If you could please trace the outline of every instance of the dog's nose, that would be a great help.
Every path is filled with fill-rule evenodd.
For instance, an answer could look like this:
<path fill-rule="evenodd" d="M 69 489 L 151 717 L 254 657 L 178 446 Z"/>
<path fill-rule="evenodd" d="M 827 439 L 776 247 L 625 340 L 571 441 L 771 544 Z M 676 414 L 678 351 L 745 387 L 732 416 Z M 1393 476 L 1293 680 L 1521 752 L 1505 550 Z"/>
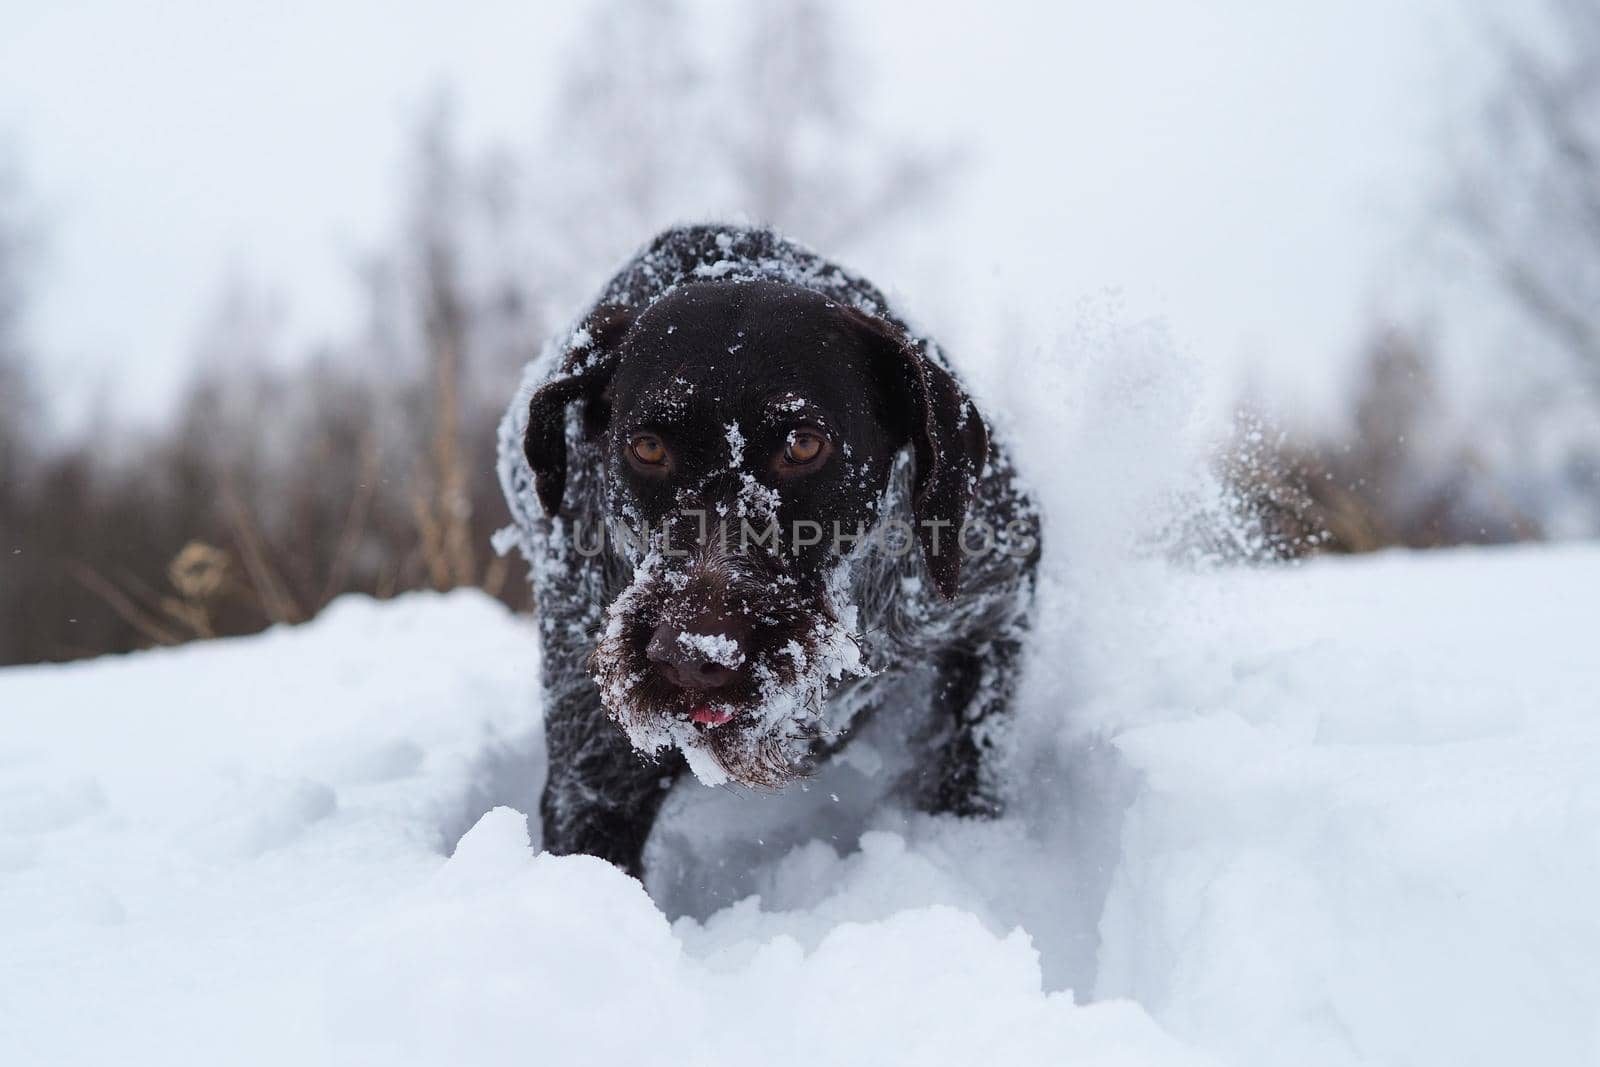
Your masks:
<path fill-rule="evenodd" d="M 740 678 L 746 659 L 746 628 L 727 620 L 698 620 L 685 628 L 664 622 L 654 630 L 645 654 L 669 680 L 681 688 L 708 691 L 724 688 Z"/>

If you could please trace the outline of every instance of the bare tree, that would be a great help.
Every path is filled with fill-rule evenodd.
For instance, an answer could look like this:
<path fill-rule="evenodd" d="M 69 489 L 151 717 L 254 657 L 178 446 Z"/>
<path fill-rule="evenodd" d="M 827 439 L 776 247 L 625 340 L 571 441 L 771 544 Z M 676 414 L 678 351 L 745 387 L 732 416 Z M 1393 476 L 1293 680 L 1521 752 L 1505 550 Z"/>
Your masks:
<path fill-rule="evenodd" d="M 819 0 L 774 0 L 745 9 L 747 24 L 724 91 L 723 134 L 734 186 L 752 217 L 777 224 L 820 246 L 838 248 L 880 232 L 888 223 L 928 202 L 958 160 L 953 148 L 920 146 L 891 131 L 871 129 L 862 114 L 865 91 L 860 79 L 872 65 L 849 51 L 832 6 Z"/>
<path fill-rule="evenodd" d="M 1552 536 L 1591 536 L 1600 529 L 1600 3 L 1595 0 L 1544 0 L 1519 10 L 1515 27 L 1496 26 L 1492 38 L 1498 65 L 1492 87 L 1450 166 L 1445 213 L 1483 268 L 1490 298 L 1510 310 L 1518 332 L 1499 343 L 1496 387 L 1474 414 L 1474 449 L 1487 473 L 1484 485 L 1505 485 L 1504 496 Z"/>
<path fill-rule="evenodd" d="M 21 217 L 20 179 L 4 157 L 0 155 L 0 664 L 8 661 L 8 651 L 19 648 L 27 632 L 26 606 L 17 592 L 7 596 L 4 591 L 20 589 L 26 569 L 32 566 L 32 559 L 23 557 L 32 546 L 25 543 L 23 509 L 26 505 L 26 475 L 32 451 L 30 437 L 34 401 L 20 333 L 23 298 L 22 268 L 24 235 Z"/>
<path fill-rule="evenodd" d="M 433 586 L 442 590 L 476 583 L 476 552 L 470 536 L 471 507 L 461 440 L 461 409 L 464 375 L 471 342 L 469 320 L 472 313 L 462 276 L 464 251 L 458 231 L 462 180 L 451 143 L 447 108 L 441 101 L 424 122 L 417 142 L 410 210 L 411 286 L 427 364 L 432 432 L 424 476 L 419 477 L 414 507 Z"/>
<path fill-rule="evenodd" d="M 1500 73 L 1484 108 L 1477 138 L 1467 149 L 1449 197 L 1450 214 L 1486 261 L 1496 283 L 1526 318 L 1575 360 L 1595 387 L 1600 387 L 1600 168 L 1600 4 L 1593 0 L 1545 0 L 1536 7 L 1542 19 L 1528 32 L 1497 31 Z"/>
<path fill-rule="evenodd" d="M 437 589 L 500 584 L 502 565 L 484 559 L 487 537 L 479 519 L 486 505 L 491 519 L 503 518 L 493 495 L 494 425 L 543 329 L 545 301 L 513 188 L 515 162 L 501 155 L 474 164 L 458 148 L 450 99 L 440 95 L 431 102 L 417 127 L 408 164 L 408 188 L 398 241 L 368 262 L 366 273 L 371 309 L 369 369 L 391 402 L 383 436 L 410 464 L 403 474 L 428 584 Z"/>
<path fill-rule="evenodd" d="M 541 231 L 556 235 L 557 277 L 575 273 L 596 283 L 596 264 L 609 265 L 654 232 L 674 222 L 713 216 L 741 218 L 778 225 L 810 243 L 838 248 L 871 239 L 892 222 L 934 197 L 957 158 L 951 148 L 918 145 L 896 131 L 874 128 L 865 118 L 866 89 L 860 77 L 872 64 L 849 51 L 833 5 L 814 0 L 782 0 L 723 9 L 727 24 L 700 25 L 699 13 L 672 0 L 606 0 L 594 8 L 566 72 L 539 159 L 542 179 L 535 197 Z M 724 45 L 712 53 L 708 39 Z"/>
<path fill-rule="evenodd" d="M 24 292 L 23 263 L 29 236 L 22 219 L 20 180 L 13 165 L 0 154 L 0 488 L 10 484 L 21 475 L 23 449 L 27 442 L 26 426 L 31 422 L 35 400 L 30 390 L 22 342 L 22 316 Z"/>
<path fill-rule="evenodd" d="M 696 42 L 687 21 L 691 14 L 679 0 L 602 0 L 588 11 L 577 42 L 558 74 L 557 91 L 534 157 L 525 224 L 544 233 L 543 256 L 558 301 L 568 305 L 599 281 L 597 265 L 618 259 L 680 210 L 684 188 L 704 191 L 716 184 L 716 161 L 697 152 L 705 147 L 704 69 L 696 57 Z"/>

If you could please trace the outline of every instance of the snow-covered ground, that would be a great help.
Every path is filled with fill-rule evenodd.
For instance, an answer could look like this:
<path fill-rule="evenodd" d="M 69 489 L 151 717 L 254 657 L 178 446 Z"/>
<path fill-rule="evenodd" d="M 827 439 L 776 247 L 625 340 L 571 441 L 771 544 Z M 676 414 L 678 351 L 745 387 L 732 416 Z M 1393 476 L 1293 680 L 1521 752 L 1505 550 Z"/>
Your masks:
<path fill-rule="evenodd" d="M 341 601 L 315 623 L 251 638 L 74 665 L 0 671 L 0 1063 L 648 1063 L 1579 1064 L 1600 1062 L 1600 857 L 1600 546 L 1381 556 L 1284 570 L 1184 574 L 1152 564 L 1045 591 L 1046 615 L 1021 708 L 1020 794 L 1012 817 L 990 825 L 859 810 L 872 780 L 869 759 L 781 800 L 686 786 L 657 837 L 652 892 L 591 858 L 540 856 L 527 824 L 543 774 L 531 629 L 477 594 Z"/>

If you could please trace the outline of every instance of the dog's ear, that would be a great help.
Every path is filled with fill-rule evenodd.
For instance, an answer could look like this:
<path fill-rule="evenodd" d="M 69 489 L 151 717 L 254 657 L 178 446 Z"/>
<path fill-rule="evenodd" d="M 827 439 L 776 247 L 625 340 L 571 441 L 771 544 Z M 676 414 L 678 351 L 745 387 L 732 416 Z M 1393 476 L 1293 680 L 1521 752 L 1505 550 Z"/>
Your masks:
<path fill-rule="evenodd" d="M 575 400 L 585 401 L 585 424 L 603 423 L 605 417 L 594 409 L 603 404 L 602 394 L 614 373 L 618 359 L 618 346 L 634 319 L 630 308 L 609 303 L 596 309 L 576 332 L 557 375 L 541 387 L 531 396 L 523 444 L 525 457 L 534 474 L 536 494 L 547 516 L 558 512 L 565 488 L 567 464 L 566 409 Z"/>
<path fill-rule="evenodd" d="M 954 598 L 959 587 L 961 556 L 959 536 L 977 479 L 988 459 L 989 432 L 976 407 L 947 370 L 925 355 L 922 345 L 893 324 L 853 308 L 844 308 L 845 314 L 867 333 L 878 363 L 879 379 L 885 383 L 894 416 L 913 447 L 916 465 L 912 504 L 919 540 L 933 582 L 943 598 Z"/>

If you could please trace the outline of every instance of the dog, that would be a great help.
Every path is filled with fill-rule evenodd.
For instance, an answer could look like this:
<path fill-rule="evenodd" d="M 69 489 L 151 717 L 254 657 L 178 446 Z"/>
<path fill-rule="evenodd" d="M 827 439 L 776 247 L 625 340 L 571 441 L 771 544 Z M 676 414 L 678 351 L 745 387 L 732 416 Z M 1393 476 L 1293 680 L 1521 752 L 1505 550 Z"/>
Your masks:
<path fill-rule="evenodd" d="M 1031 610 L 1039 549 L 1037 511 L 1008 458 L 937 345 L 913 333 L 874 286 L 767 228 L 692 225 L 665 231 L 617 273 L 574 330 L 553 340 L 532 364 L 500 430 L 500 476 L 515 525 L 508 530 L 530 564 L 541 645 L 549 768 L 540 807 L 545 850 L 595 855 L 640 878 L 644 846 L 667 791 L 688 771 L 707 784 L 779 791 L 837 754 L 869 719 L 892 714 L 917 758 L 898 790 L 923 810 L 982 817 L 1003 811 L 1007 715 Z"/>

